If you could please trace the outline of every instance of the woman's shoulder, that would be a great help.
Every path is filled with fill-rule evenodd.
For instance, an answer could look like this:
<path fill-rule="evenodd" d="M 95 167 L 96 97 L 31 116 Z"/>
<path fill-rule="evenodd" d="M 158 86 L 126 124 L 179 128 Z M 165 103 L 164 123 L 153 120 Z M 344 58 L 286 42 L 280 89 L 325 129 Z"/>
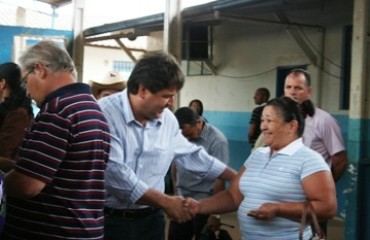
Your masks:
<path fill-rule="evenodd" d="M 300 156 L 305 157 L 311 159 L 323 159 L 323 158 L 319 153 L 305 145 L 303 145 L 297 152 L 296 154 Z"/>
<path fill-rule="evenodd" d="M 2 122 L 2 125 L 7 124 L 18 124 L 22 122 L 25 123 L 20 125 L 29 125 L 33 119 L 33 115 L 29 113 L 28 109 L 27 109 L 24 107 L 19 107 L 6 113 Z"/>
<path fill-rule="evenodd" d="M 6 117 L 10 117 L 21 118 L 29 115 L 29 110 L 24 107 L 19 107 L 15 109 L 10 111 L 6 114 Z"/>
<path fill-rule="evenodd" d="M 302 160 L 303 166 L 309 167 L 307 166 L 315 165 L 321 169 L 327 169 L 328 167 L 328 166 L 321 154 L 313 150 L 306 146 L 302 146 L 302 147 L 297 153 L 297 157 L 298 157 Z"/>

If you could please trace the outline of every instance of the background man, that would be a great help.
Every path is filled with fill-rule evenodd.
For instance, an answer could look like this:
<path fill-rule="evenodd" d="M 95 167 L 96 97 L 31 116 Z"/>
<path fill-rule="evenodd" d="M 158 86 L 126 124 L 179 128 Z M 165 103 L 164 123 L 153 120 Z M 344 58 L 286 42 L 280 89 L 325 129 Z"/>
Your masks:
<path fill-rule="evenodd" d="M 205 122 L 207 122 L 207 121 L 203 115 L 204 108 L 203 105 L 202 101 L 198 99 L 194 99 L 190 101 L 188 107 L 189 107 L 195 110 L 198 114 L 198 115 L 202 117 Z"/>
<path fill-rule="evenodd" d="M 126 84 L 123 78 L 118 71 L 109 71 L 106 75 L 102 80 L 90 80 L 91 89 L 92 93 L 97 100 L 101 98 L 121 91 L 125 89 L 126 85 Z"/>
<path fill-rule="evenodd" d="M 312 105 L 312 109 L 310 108 L 305 110 L 308 114 L 305 119 L 305 128 L 303 136 L 303 141 L 305 145 L 318 152 L 321 154 L 331 169 L 333 177 L 336 183 L 344 173 L 347 162 L 347 158 L 344 146 L 344 144 L 340 129 L 335 119 L 328 113 L 323 110 Z M 307 105 L 307 101 L 309 102 L 312 93 L 310 73 L 303 69 L 293 69 L 287 76 L 285 80 L 284 94 L 298 102 L 298 103 Z M 320 224 L 326 234 L 326 222 Z"/>
<path fill-rule="evenodd" d="M 250 145 L 251 143 L 251 148 L 253 148 L 255 143 L 261 132 L 260 126 L 261 122 L 261 117 L 264 106 L 267 102 L 269 100 L 270 94 L 268 89 L 266 88 L 258 88 L 255 93 L 254 97 L 254 101 L 256 105 L 260 105 L 259 106 L 253 109 L 248 129 L 248 138 Z"/>
<path fill-rule="evenodd" d="M 183 134 L 189 141 L 205 148 L 205 149 L 210 155 L 222 160 L 225 164 L 229 164 L 229 152 L 227 139 L 222 132 L 210 124 L 205 122 L 194 109 L 188 107 L 184 107 L 177 110 L 175 114 Z M 219 179 L 214 180 L 204 180 L 199 178 L 196 174 L 186 170 L 178 169 L 173 164 L 172 169 L 172 176 L 173 184 L 176 188 L 175 193 L 186 198 L 190 197 L 197 200 L 209 197 L 225 189 L 225 182 Z M 195 218 L 184 223 L 178 223 L 171 221 L 169 229 L 169 240 L 191 240 L 195 236 L 196 240 L 200 239 L 200 235 L 203 228 L 206 225 L 209 215 L 197 215 Z"/>

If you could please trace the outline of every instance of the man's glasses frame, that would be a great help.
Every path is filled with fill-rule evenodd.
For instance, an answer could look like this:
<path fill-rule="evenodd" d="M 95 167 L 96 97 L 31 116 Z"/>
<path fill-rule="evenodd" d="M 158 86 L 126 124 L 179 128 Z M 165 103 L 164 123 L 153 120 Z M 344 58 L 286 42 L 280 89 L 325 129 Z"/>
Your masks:
<path fill-rule="evenodd" d="M 34 72 L 34 68 L 33 68 L 27 72 L 27 74 L 22 77 L 22 83 L 25 83 L 27 79 L 27 78 L 29 75 L 30 74 Z"/>

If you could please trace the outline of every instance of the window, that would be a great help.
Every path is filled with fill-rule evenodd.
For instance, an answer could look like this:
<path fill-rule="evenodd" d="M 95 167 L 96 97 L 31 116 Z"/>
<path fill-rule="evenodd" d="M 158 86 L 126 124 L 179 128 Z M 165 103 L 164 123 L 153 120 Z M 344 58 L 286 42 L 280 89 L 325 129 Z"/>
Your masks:
<path fill-rule="evenodd" d="M 183 32 L 182 47 L 182 63 L 181 61 L 182 68 L 187 76 L 208 75 L 212 75 L 212 69 L 210 69 L 211 60 L 212 58 L 212 27 L 207 25 L 200 24 L 200 25 L 189 24 L 184 26 Z"/>
<path fill-rule="evenodd" d="M 341 109 L 347 110 L 349 109 L 350 91 L 350 78 L 351 60 L 352 30 L 352 26 L 346 26 L 344 27 L 343 36 L 343 42 L 342 53 L 343 51 L 342 58 L 341 88 L 340 91 L 340 104 Z"/>
<path fill-rule="evenodd" d="M 134 63 L 129 61 L 113 61 L 113 70 L 120 72 L 122 75 L 122 76 L 127 78 L 130 74 L 132 71 L 134 67 Z"/>

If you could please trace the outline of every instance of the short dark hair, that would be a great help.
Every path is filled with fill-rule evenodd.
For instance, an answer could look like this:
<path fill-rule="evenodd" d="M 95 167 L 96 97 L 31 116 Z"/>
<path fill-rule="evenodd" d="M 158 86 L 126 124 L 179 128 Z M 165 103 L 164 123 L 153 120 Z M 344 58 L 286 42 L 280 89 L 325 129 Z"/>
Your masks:
<path fill-rule="evenodd" d="M 288 123 L 294 120 L 295 120 L 299 123 L 298 124 L 297 134 L 300 138 L 303 134 L 305 123 L 305 121 L 303 116 L 300 110 L 299 105 L 297 102 L 292 99 L 288 97 L 282 96 L 284 97 L 275 98 L 269 101 L 266 105 L 267 106 L 271 106 L 273 107 L 280 112 L 284 120 L 284 122 Z"/>
<path fill-rule="evenodd" d="M 198 113 L 193 109 L 189 107 L 181 107 L 174 113 L 179 123 L 180 128 L 182 129 L 184 124 L 189 124 L 193 126 L 195 125 L 198 119 L 200 119 L 200 117 Z"/>
<path fill-rule="evenodd" d="M 307 86 L 311 86 L 311 77 L 308 71 L 302 68 L 296 68 L 291 70 L 290 70 L 287 75 L 287 76 L 293 73 L 293 74 L 297 74 L 300 73 L 304 75 L 305 77 Z"/>
<path fill-rule="evenodd" d="M 176 89 L 178 92 L 183 86 L 185 79 L 184 75 L 182 71 L 175 58 L 171 55 L 162 51 L 157 51 L 144 54 L 142 58 L 138 61 L 133 70 L 127 82 L 127 86 L 128 92 L 133 94 L 137 94 L 140 84 L 147 88 L 150 92 L 155 93 L 161 90 L 166 89 Z"/>
<path fill-rule="evenodd" d="M 270 97 L 270 93 L 268 89 L 264 87 L 260 88 L 258 88 L 257 91 L 258 91 L 266 98 L 266 102 Z"/>

